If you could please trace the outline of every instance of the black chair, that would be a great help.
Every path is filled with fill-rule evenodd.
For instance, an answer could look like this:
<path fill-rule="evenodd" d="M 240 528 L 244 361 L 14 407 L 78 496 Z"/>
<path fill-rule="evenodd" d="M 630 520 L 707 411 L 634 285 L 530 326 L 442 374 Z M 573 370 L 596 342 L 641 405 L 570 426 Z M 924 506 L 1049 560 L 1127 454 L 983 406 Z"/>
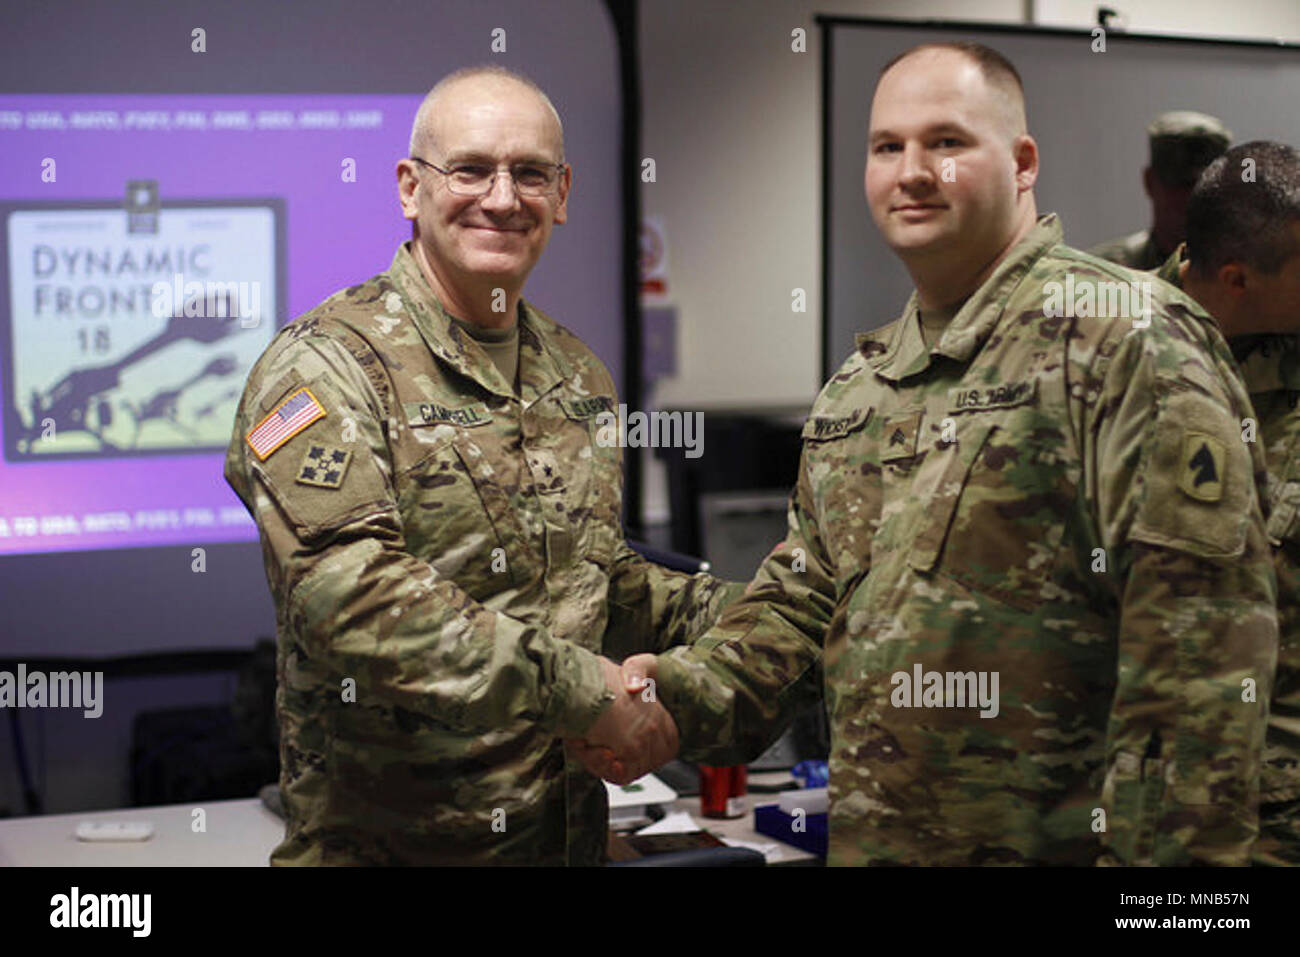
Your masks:
<path fill-rule="evenodd" d="M 628 539 L 627 543 L 633 550 L 648 560 L 672 570 L 692 574 L 710 571 L 710 563 L 706 561 L 676 552 L 658 548 L 645 543 Z"/>

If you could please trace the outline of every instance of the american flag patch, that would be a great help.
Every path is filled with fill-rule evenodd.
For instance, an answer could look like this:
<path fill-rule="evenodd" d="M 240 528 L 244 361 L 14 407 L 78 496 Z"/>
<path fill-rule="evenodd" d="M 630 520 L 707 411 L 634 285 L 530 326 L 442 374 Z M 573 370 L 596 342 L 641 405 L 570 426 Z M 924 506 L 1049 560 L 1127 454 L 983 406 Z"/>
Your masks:
<path fill-rule="evenodd" d="M 277 449 L 316 420 L 327 415 L 326 411 L 308 388 L 304 387 L 296 390 L 267 415 L 262 421 L 247 434 L 246 440 L 260 460 L 264 460 Z"/>

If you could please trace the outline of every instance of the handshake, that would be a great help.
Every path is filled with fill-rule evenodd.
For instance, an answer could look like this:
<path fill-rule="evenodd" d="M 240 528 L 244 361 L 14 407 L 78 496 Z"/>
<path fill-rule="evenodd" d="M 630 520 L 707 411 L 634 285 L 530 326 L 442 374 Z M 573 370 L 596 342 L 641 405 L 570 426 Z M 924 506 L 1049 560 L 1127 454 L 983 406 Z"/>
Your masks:
<path fill-rule="evenodd" d="M 583 739 L 569 739 L 564 742 L 570 754 L 581 762 L 593 774 L 619 785 L 627 784 L 674 758 L 679 751 L 679 737 L 676 722 L 655 696 L 656 658 L 653 654 L 638 654 L 628 658 L 621 667 L 606 658 L 601 659 L 607 688 L 615 694 L 615 702 L 604 711 Z"/>

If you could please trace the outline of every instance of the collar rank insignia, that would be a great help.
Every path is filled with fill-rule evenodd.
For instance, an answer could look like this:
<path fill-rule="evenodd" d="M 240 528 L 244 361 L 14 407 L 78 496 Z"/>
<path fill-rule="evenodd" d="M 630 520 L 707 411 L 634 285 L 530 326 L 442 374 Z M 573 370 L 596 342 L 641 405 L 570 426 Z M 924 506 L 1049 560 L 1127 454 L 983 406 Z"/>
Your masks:
<path fill-rule="evenodd" d="M 332 489 L 337 489 L 341 487 L 344 475 L 352 457 L 352 452 L 338 447 L 314 442 L 308 448 L 296 476 L 296 482 L 306 485 Z"/>

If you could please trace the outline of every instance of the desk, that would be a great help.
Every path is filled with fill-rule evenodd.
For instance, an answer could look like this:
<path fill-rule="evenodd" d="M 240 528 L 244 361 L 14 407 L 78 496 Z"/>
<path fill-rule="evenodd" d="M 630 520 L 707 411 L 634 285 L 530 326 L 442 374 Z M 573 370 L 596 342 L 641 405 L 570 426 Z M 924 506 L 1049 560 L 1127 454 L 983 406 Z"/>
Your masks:
<path fill-rule="evenodd" d="M 821 863 L 824 859 L 754 829 L 754 808 L 759 805 L 776 803 L 780 793 L 775 788 L 787 789 L 795 786 L 795 780 L 788 771 L 751 771 L 747 775 L 750 788 L 757 786 L 765 790 L 750 790 L 743 800 L 747 812 L 741 817 L 728 819 L 706 818 L 701 813 L 701 804 L 698 794 L 680 797 L 670 803 L 662 805 L 666 813 L 686 812 L 702 830 L 718 838 L 742 841 L 750 844 L 775 845 L 775 850 L 767 855 L 768 866 Z M 635 851 L 629 848 L 628 853 L 635 855 Z"/>
<path fill-rule="evenodd" d="M 743 817 L 731 819 L 704 818 L 700 813 L 700 797 L 681 798 L 666 807 L 670 812 L 685 811 L 705 830 L 720 838 L 728 838 L 758 844 L 775 844 L 777 849 L 766 857 L 769 866 L 797 863 L 807 863 L 823 860 L 815 855 L 755 830 L 753 809 L 757 804 L 776 803 L 774 794 L 751 794 L 746 797 L 746 813 Z"/>
<path fill-rule="evenodd" d="M 283 838 L 284 822 L 266 809 L 258 798 L 245 799 L 0 820 L 0 866 L 200 866 L 213 867 L 268 866 L 270 853 Z M 151 839 L 141 842 L 100 843 L 79 841 L 74 834 L 77 825 L 84 821 L 149 821 L 156 829 Z M 192 829 L 194 808 L 204 809 L 206 832 L 195 833 Z"/>
<path fill-rule="evenodd" d="M 284 836 L 284 822 L 266 809 L 258 798 L 0 820 L 0 866 L 58 866 L 81 867 L 110 866 L 202 866 L 213 867 L 268 866 L 271 852 Z M 777 843 L 778 850 L 769 858 L 769 865 L 814 860 L 814 855 L 754 831 L 752 806 L 773 800 L 773 795 L 751 794 L 745 817 L 721 821 L 701 817 L 699 797 L 680 798 L 666 808 L 687 811 L 704 828 L 717 836 L 758 843 Z M 78 841 L 74 833 L 78 824 L 85 821 L 148 821 L 154 825 L 155 835 L 145 842 L 99 843 Z M 198 806 L 206 812 L 206 833 L 192 831 L 192 810 Z"/>

